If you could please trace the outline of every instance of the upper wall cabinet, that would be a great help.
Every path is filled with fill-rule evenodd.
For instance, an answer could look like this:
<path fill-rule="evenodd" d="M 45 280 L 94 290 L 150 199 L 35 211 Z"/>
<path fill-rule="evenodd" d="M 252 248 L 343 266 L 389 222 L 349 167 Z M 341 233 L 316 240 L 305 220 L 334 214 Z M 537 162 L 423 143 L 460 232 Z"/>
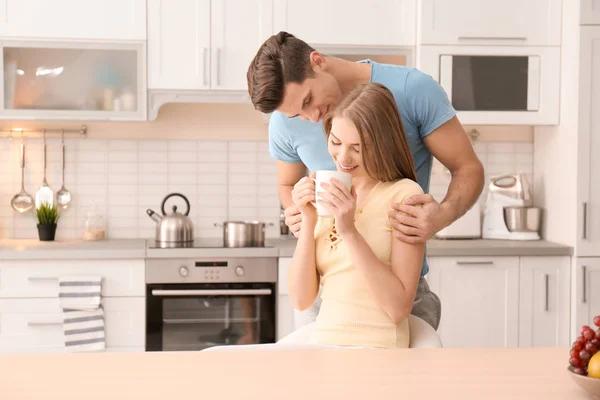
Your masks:
<path fill-rule="evenodd" d="M 350 5 L 344 0 L 276 0 L 274 10 L 275 32 L 286 31 L 313 45 L 392 46 L 412 46 L 416 44 L 415 34 L 416 12 L 416 0 L 373 0 L 360 7 Z"/>
<path fill-rule="evenodd" d="M 59 119 L 70 120 L 74 119 L 97 120 L 146 120 L 146 55 L 144 43 L 103 43 L 72 41 L 40 41 L 30 40 L 16 41 L 4 40 L 0 45 L 0 54 L 3 66 L 3 95 L 0 99 L 0 119 Z"/>
<path fill-rule="evenodd" d="M 242 2 L 231 0 L 148 0 L 148 55 L 149 89 L 157 89 L 179 91 L 169 94 L 151 93 L 150 119 L 155 118 L 156 113 L 162 104 L 172 101 L 210 101 L 208 97 L 199 98 L 197 93 L 189 94 L 181 90 L 207 91 L 205 96 L 213 96 L 224 101 L 228 93 L 235 93 L 240 100 L 247 93 L 246 70 L 261 44 L 273 33 L 273 0 L 246 0 Z M 193 96 L 186 100 L 184 96 Z"/>
<path fill-rule="evenodd" d="M 538 46 L 547 45 L 559 46 L 561 42 L 561 0 L 451 0 L 421 0 L 420 44 L 453 45 L 457 44 L 464 45 L 478 44 Z"/>
<path fill-rule="evenodd" d="M 581 17 L 580 22 L 583 25 L 600 25 L 600 0 L 581 0 L 581 8 L 580 13 Z"/>
<path fill-rule="evenodd" d="M 22 39 L 27 38 L 42 39 L 125 40 L 146 40 L 146 0 L 0 0 L 0 36 L 4 37 Z"/>

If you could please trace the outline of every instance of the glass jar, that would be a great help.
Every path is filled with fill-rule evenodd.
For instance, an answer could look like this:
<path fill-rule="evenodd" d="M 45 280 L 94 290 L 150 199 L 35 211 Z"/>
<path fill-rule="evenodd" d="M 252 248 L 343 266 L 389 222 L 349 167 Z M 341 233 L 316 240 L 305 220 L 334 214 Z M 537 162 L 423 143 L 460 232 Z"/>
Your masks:
<path fill-rule="evenodd" d="M 103 214 L 102 210 L 97 203 L 92 203 L 87 211 L 85 215 L 85 221 L 83 233 L 83 240 L 88 241 L 103 240 L 106 238 L 105 229 L 105 218 Z"/>

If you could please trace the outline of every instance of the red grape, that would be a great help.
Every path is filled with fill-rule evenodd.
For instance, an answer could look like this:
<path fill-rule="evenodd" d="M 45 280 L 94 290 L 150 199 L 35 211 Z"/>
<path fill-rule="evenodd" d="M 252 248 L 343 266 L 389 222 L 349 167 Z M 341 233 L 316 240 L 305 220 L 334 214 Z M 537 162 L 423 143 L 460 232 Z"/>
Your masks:
<path fill-rule="evenodd" d="M 569 359 L 569 361 L 570 365 L 574 367 L 574 368 L 578 368 L 580 364 L 580 359 L 577 357 L 574 356 Z"/>
<path fill-rule="evenodd" d="M 581 375 L 587 375 L 587 371 L 583 368 L 576 368 L 572 371 L 575 373 Z"/>
<path fill-rule="evenodd" d="M 595 338 L 600 341 L 600 328 L 596 331 L 595 336 Z"/>
<path fill-rule="evenodd" d="M 573 349 L 577 351 L 578 354 L 583 348 L 582 344 L 578 342 L 576 342 L 572 347 Z"/>
<path fill-rule="evenodd" d="M 594 325 L 597 325 L 595 326 L 600 327 L 600 315 L 596 316 L 595 316 L 593 320 Z"/>
<path fill-rule="evenodd" d="M 586 340 L 583 336 L 579 336 L 576 341 L 577 342 L 583 345 L 585 345 L 586 341 Z"/>
<path fill-rule="evenodd" d="M 589 329 L 590 329 L 590 326 L 587 325 L 583 325 L 580 332 L 583 336 L 583 333 Z"/>
<path fill-rule="evenodd" d="M 582 350 L 579 355 L 580 359 L 583 361 L 588 362 L 591 357 L 590 353 L 585 350 Z"/>
<path fill-rule="evenodd" d="M 590 327 L 590 329 L 583 332 L 583 336 L 586 340 L 590 341 L 595 338 L 595 333 Z"/>
<path fill-rule="evenodd" d="M 595 338 L 594 339 L 589 342 L 589 343 L 593 344 L 596 348 L 600 348 L 600 340 L 599 340 Z"/>
<path fill-rule="evenodd" d="M 591 354 L 592 355 L 593 355 L 597 352 L 597 348 L 590 342 L 588 342 L 585 347 L 585 350 Z"/>

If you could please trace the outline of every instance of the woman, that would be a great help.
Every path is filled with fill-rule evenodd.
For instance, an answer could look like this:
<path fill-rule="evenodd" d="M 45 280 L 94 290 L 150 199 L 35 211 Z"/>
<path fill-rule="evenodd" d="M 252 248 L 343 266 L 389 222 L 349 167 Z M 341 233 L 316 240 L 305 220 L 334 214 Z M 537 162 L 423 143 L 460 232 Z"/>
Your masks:
<path fill-rule="evenodd" d="M 424 249 L 424 244 L 407 244 L 393 238 L 387 213 L 392 203 L 423 192 L 417 181 L 413 161 L 394 99 L 390 91 L 382 85 L 373 83 L 356 87 L 324 122 L 329 152 L 339 170 L 353 175 L 351 192 L 336 179 L 318 189 L 311 178 L 303 178 L 295 186 L 291 196 L 302 215 L 302 226 L 288 276 L 289 295 L 293 306 L 299 310 L 307 309 L 314 301 L 322 284 L 322 301 L 311 344 L 388 348 L 409 347 L 408 315 L 411 311 L 421 271 Z M 318 217 L 313 201 L 319 202 L 334 218 Z"/>

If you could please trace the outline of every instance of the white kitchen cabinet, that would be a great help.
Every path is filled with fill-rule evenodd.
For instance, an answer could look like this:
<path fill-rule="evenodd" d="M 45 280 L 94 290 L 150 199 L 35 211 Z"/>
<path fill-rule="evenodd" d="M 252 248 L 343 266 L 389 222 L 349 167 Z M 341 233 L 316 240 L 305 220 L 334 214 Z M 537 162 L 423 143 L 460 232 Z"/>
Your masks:
<path fill-rule="evenodd" d="M 0 0 L 0 37 L 5 38 L 49 39 L 104 40 L 146 40 L 146 0 L 4 0 Z"/>
<path fill-rule="evenodd" d="M 583 325 L 593 326 L 593 317 L 600 315 L 600 258 L 578 258 L 576 264 L 572 290 L 572 296 L 573 310 L 575 314 L 575 324 L 571 333 L 571 341 L 574 341 L 576 337 L 580 334 L 580 330 Z"/>
<path fill-rule="evenodd" d="M 583 25 L 600 25 L 600 0 L 581 0 L 581 8 L 580 13 L 581 17 L 580 22 Z"/>
<path fill-rule="evenodd" d="M 578 216 L 577 256 L 600 256 L 600 181 L 597 176 L 600 166 L 600 116 L 598 112 L 600 105 L 600 26 L 582 26 L 580 40 L 579 110 L 578 173 L 577 172 L 579 208 L 577 212 Z"/>
<path fill-rule="evenodd" d="M 561 42 L 561 14 L 562 0 L 506 0 L 502 1 L 492 0 L 421 0 L 420 44 L 455 45 L 471 45 L 476 44 L 534 46 L 559 46 Z"/>
<path fill-rule="evenodd" d="M 64 351 L 64 336 L 62 322 L 62 316 L 58 297 L 49 299 L 0 299 L 0 352 L 11 352 L 15 353 L 32 352 L 47 352 Z M 112 348 L 140 348 L 145 346 L 145 299 L 141 297 L 116 297 L 112 298 L 103 298 L 102 303 L 104 310 L 106 346 Z"/>
<path fill-rule="evenodd" d="M 326 45 L 379 46 L 414 46 L 416 42 L 415 34 L 416 16 L 416 0 L 374 0 L 363 6 L 353 6 L 342 0 L 330 0 L 326 1 L 312 0 L 277 0 L 274 7 L 274 21 L 275 33 L 283 30 L 291 33 L 310 44 L 318 46 Z"/>
<path fill-rule="evenodd" d="M 570 257 L 549 257 L 534 256 L 530 257 L 520 257 L 519 322 L 519 347 L 553 347 L 568 346 L 569 342 L 570 270 Z"/>
<path fill-rule="evenodd" d="M 145 295 L 145 260 L 130 260 L 12 260 L 0 261 L 0 298 L 56 298 L 58 294 L 59 277 L 72 275 L 81 276 L 97 275 L 102 277 L 102 297 L 132 297 Z"/>
<path fill-rule="evenodd" d="M 519 331 L 519 257 L 428 257 L 430 271 L 427 277 L 430 287 L 440 298 L 442 306 L 442 316 L 438 331 L 444 347 L 451 348 L 456 347 L 465 348 L 488 347 L 518 347 Z"/>
<path fill-rule="evenodd" d="M 278 280 L 277 313 L 277 341 L 294 331 L 294 311 L 289 298 L 287 286 L 287 276 L 289 268 L 291 264 L 292 257 L 280 257 L 278 267 Z"/>
<path fill-rule="evenodd" d="M 187 90 L 222 90 L 247 91 L 246 72 L 250 62 L 260 46 L 273 32 L 273 0 L 249 0 L 241 2 L 230 0 L 148 0 L 148 51 L 149 89 Z"/>
<path fill-rule="evenodd" d="M 3 94 L 0 98 L 0 119 L 17 120 L 146 120 L 146 50 L 145 43 L 100 43 L 84 41 L 6 40 L 0 43 L 0 55 L 3 67 Z"/>

